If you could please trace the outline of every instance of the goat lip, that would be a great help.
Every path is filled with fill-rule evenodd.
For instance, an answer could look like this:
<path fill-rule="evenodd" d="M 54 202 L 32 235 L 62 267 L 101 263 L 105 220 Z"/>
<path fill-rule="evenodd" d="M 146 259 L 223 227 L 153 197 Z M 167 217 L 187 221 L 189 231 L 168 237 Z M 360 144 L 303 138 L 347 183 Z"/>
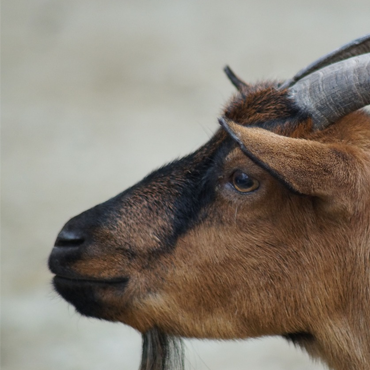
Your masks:
<path fill-rule="evenodd" d="M 70 277 L 60 275 L 56 275 L 54 278 L 55 283 L 56 282 L 65 282 L 75 284 L 97 284 L 116 285 L 122 284 L 126 285 L 129 279 L 128 277 L 121 277 L 105 279 L 86 278 L 82 278 Z"/>

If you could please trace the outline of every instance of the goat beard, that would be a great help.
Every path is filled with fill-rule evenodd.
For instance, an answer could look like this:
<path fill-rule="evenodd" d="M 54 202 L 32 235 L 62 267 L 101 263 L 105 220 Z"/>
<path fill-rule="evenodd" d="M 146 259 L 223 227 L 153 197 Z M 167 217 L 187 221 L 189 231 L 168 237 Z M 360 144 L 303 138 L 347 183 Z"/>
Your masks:
<path fill-rule="evenodd" d="M 142 335 L 142 355 L 141 364 L 139 370 L 184 370 L 184 351 L 182 339 L 180 338 L 168 335 L 156 328 L 153 328 L 143 334 Z"/>

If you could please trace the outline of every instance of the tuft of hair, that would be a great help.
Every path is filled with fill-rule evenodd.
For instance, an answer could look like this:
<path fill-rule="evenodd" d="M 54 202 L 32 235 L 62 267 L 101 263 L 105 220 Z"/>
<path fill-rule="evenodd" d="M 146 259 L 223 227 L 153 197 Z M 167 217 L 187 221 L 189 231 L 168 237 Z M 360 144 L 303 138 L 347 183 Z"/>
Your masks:
<path fill-rule="evenodd" d="M 164 333 L 157 328 L 153 328 L 142 335 L 143 342 L 142 345 L 142 355 L 141 364 L 139 370 L 184 370 L 184 347 L 181 338 L 170 336 Z"/>

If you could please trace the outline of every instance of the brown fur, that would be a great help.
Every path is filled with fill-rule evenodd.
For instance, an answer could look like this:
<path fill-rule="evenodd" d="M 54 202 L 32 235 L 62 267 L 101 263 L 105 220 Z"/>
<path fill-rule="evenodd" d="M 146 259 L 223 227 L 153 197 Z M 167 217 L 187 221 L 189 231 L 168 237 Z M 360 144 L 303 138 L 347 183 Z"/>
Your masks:
<path fill-rule="evenodd" d="M 224 114 L 226 118 L 245 126 L 263 122 L 267 122 L 276 119 L 280 120 L 290 117 L 293 112 L 295 111 L 286 94 L 286 90 L 277 90 L 275 86 L 277 83 L 272 84 L 267 82 L 265 83 L 257 84 L 244 89 L 241 94 L 235 95 L 230 101 L 225 109 Z"/>
<path fill-rule="evenodd" d="M 171 335 L 187 337 L 228 339 L 275 335 L 296 335 L 297 342 L 313 356 L 320 358 L 335 370 L 369 370 L 370 361 L 370 117 L 361 111 L 353 113 L 321 132 L 313 132 L 310 118 L 296 110 L 284 91 L 275 90 L 275 84 L 260 84 L 234 97 L 224 112 L 230 133 L 238 143 L 232 143 L 223 130 L 218 131 L 212 141 L 193 154 L 192 161 L 166 175 L 154 177 L 115 201 L 103 206 L 104 215 L 114 204 L 114 210 L 93 226 L 88 222 L 93 241 L 81 248 L 81 256 L 63 265 L 63 274 L 58 272 L 57 257 L 51 257 L 51 267 L 57 275 L 72 274 L 78 279 L 110 279 L 125 276 L 130 278 L 123 292 L 111 284 L 93 285 L 94 299 L 100 304 L 99 312 L 92 315 L 109 320 L 123 322 L 144 333 L 154 328 Z M 229 147 L 221 161 L 213 199 L 200 209 L 196 222 L 184 232 L 179 234 L 172 248 L 163 248 L 164 236 L 169 233 L 175 218 L 179 183 L 184 188 L 194 168 L 228 142 Z M 229 180 L 237 168 L 260 182 L 259 190 L 246 194 L 237 193 Z M 88 227 L 81 214 L 64 227 L 69 230 Z"/>

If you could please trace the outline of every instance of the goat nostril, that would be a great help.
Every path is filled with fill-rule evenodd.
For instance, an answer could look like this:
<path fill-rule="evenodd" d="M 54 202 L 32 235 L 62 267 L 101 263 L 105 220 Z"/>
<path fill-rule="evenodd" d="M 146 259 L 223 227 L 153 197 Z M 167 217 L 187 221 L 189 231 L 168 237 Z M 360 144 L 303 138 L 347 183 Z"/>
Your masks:
<path fill-rule="evenodd" d="M 85 239 L 80 235 L 74 232 L 62 230 L 57 237 L 55 244 L 56 247 L 76 247 L 80 246 L 84 243 Z"/>

